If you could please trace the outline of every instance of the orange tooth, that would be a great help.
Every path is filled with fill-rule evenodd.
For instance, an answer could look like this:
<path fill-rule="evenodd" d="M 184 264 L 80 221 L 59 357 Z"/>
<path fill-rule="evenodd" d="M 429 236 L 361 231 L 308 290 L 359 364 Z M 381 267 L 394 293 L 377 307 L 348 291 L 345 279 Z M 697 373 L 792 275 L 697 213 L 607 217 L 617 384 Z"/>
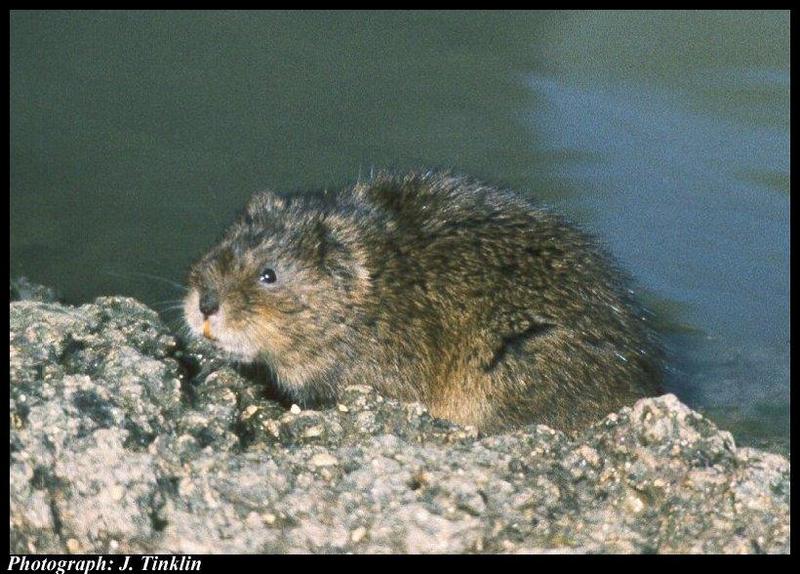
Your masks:
<path fill-rule="evenodd" d="M 212 340 L 213 338 L 211 332 L 211 328 L 210 323 L 208 319 L 205 319 L 203 323 L 203 334 L 207 339 Z"/>

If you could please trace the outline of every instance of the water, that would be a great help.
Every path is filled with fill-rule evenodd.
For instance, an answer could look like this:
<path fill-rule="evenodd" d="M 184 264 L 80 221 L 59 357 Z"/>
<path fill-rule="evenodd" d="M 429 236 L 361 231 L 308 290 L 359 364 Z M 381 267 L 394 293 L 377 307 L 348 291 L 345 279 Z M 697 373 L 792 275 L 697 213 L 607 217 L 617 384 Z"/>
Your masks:
<path fill-rule="evenodd" d="M 637 278 L 648 301 L 662 312 L 665 334 L 674 357 L 669 389 L 734 432 L 739 442 L 788 447 L 789 361 L 789 13 L 299 13 L 13 13 L 11 22 L 11 272 L 57 287 L 69 301 L 81 302 L 103 294 L 129 294 L 155 306 L 180 297 L 180 291 L 134 273 L 148 273 L 180 283 L 191 260 L 213 243 L 253 190 L 337 187 L 374 168 L 448 167 L 536 194 L 603 238 Z"/>
<path fill-rule="evenodd" d="M 686 401 L 707 411 L 726 426 L 741 428 L 748 437 L 771 443 L 788 436 L 789 370 L 789 76 L 787 22 L 786 15 L 701 14 L 577 15 L 541 39 L 549 64 L 546 70 L 528 74 L 527 84 L 542 99 L 530 116 L 534 131 L 553 156 L 566 151 L 574 159 L 555 162 L 547 167 L 547 176 L 584 191 L 568 198 L 566 208 L 589 213 L 590 226 L 607 239 L 613 250 L 653 294 L 673 304 L 672 320 L 685 328 L 669 337 L 677 353 L 671 387 Z"/>

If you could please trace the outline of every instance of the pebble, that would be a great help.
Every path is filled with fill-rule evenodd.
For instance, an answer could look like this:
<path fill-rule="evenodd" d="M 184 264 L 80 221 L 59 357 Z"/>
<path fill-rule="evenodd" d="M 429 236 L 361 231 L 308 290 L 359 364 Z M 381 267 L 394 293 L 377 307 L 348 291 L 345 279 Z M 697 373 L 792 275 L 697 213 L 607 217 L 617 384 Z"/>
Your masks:
<path fill-rule="evenodd" d="M 318 467 L 334 466 L 338 464 L 338 459 L 329 453 L 324 452 L 313 455 L 309 461 L 311 465 Z"/>

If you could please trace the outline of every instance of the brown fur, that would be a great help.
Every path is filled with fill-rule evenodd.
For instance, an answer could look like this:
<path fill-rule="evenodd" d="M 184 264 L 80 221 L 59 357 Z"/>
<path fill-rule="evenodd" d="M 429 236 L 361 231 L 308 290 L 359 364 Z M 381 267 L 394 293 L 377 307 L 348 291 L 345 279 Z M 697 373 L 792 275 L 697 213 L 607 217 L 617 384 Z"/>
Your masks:
<path fill-rule="evenodd" d="M 263 360 L 273 369 L 277 383 L 299 402 L 333 399 L 345 384 L 367 384 L 394 398 L 424 402 L 433 415 L 492 431 L 534 422 L 565 430 L 575 430 L 636 399 L 658 392 L 661 375 L 660 351 L 646 321 L 627 288 L 628 279 L 594 241 L 550 212 L 535 207 L 517 195 L 446 174 L 410 174 L 401 178 L 385 174 L 330 195 L 286 198 L 265 192 L 254 197 L 244 216 L 231 227 L 224 239 L 194 266 L 189 278 L 190 291 L 185 308 L 187 321 L 195 335 L 202 336 L 204 318 L 198 307 L 200 294 L 214 295 L 220 304 L 207 325 L 217 345 L 243 360 Z M 277 282 L 265 285 L 258 280 L 264 268 L 275 269 Z"/>

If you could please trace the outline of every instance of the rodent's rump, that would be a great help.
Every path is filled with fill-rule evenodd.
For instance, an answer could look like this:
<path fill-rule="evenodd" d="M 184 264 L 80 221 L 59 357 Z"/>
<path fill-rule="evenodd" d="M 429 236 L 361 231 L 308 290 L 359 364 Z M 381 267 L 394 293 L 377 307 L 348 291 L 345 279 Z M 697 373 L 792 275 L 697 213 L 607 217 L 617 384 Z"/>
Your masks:
<path fill-rule="evenodd" d="M 519 195 L 442 173 L 414 173 L 399 177 L 382 173 L 367 182 L 323 196 L 284 197 L 270 193 L 257 194 L 220 243 L 191 268 L 185 318 L 195 336 L 206 336 L 237 359 L 269 363 L 278 384 L 298 403 L 331 399 L 348 384 L 369 384 L 387 396 L 423 402 L 433 415 L 492 431 L 534 422 L 565 430 L 577 429 L 638 398 L 658 393 L 662 370 L 660 349 L 646 319 L 628 289 L 629 280 L 594 240 L 549 211 L 537 208 Z"/>

